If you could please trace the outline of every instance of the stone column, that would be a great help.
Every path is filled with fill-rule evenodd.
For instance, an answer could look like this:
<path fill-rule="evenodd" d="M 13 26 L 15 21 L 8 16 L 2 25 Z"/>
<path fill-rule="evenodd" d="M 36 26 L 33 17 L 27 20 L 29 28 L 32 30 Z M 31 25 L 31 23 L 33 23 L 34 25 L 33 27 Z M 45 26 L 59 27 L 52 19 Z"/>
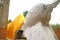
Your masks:
<path fill-rule="evenodd" d="M 0 40 L 6 40 L 6 25 L 8 22 L 8 16 L 9 8 L 9 4 L 10 0 L 0 0 Z"/>

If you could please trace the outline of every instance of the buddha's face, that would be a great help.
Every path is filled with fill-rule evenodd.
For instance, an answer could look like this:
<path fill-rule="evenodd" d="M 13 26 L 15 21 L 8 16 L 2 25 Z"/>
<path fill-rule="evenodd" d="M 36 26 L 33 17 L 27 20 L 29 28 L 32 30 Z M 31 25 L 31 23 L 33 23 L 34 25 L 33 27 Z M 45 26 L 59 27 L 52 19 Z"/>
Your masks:
<path fill-rule="evenodd" d="M 51 13 L 53 9 L 54 8 L 52 8 L 48 5 L 41 19 L 41 22 L 45 24 L 45 23 L 49 23 L 49 22 L 51 18 Z"/>

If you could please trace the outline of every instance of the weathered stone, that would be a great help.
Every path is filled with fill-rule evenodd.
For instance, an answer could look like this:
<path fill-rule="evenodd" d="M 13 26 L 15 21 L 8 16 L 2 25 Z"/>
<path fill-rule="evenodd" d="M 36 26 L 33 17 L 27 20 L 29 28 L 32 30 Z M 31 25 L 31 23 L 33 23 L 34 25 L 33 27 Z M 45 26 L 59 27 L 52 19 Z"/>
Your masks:
<path fill-rule="evenodd" d="M 6 25 L 8 21 L 8 17 L 9 7 L 9 1 L 11 0 L 0 0 L 0 40 L 6 40 Z"/>

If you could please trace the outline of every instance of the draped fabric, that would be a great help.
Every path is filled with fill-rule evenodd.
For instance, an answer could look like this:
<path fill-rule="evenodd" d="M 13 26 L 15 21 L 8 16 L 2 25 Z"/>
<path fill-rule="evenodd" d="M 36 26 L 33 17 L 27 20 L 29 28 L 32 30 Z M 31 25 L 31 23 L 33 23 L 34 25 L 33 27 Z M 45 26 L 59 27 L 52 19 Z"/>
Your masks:
<path fill-rule="evenodd" d="M 50 28 L 50 27 L 42 25 L 41 22 L 38 22 L 38 23 L 31 27 L 29 27 L 25 30 L 24 35 L 26 38 L 27 36 L 27 40 L 56 40 L 53 33 Z"/>

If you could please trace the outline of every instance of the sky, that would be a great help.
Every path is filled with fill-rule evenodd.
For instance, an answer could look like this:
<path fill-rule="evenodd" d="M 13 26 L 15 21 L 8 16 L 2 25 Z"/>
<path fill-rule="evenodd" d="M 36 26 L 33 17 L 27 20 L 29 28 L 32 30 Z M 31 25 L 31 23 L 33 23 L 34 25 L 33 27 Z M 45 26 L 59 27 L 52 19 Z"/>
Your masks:
<path fill-rule="evenodd" d="M 41 3 L 49 4 L 54 2 L 56 0 L 10 0 L 9 13 L 8 20 L 10 20 L 11 18 L 12 21 L 20 14 L 27 10 L 30 11 L 31 8 L 35 5 Z M 50 24 L 60 24 L 60 4 L 55 8 L 54 8 L 51 14 L 52 16 L 51 17 Z"/>

